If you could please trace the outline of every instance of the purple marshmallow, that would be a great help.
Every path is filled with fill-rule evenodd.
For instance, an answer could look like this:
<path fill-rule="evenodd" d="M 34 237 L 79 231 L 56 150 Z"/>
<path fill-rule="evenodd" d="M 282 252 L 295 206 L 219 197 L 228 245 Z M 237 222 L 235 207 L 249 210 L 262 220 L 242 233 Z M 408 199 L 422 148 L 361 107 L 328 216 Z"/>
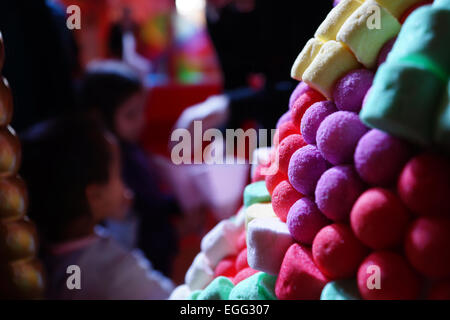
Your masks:
<path fill-rule="evenodd" d="M 323 120 L 319 127 L 316 138 L 318 148 L 323 157 L 331 163 L 335 165 L 346 164 L 352 163 L 354 151 L 359 140 L 368 130 L 360 120 L 356 113 L 345 111 L 339 111 L 330 115 Z"/>
<path fill-rule="evenodd" d="M 296 151 L 291 157 L 288 170 L 289 181 L 295 189 L 304 195 L 313 195 L 317 182 L 322 174 L 327 170 L 328 166 L 326 161 L 315 146 L 307 145 Z"/>
<path fill-rule="evenodd" d="M 290 110 L 293 106 L 296 100 L 304 93 L 309 90 L 310 90 L 310 87 L 305 83 L 301 81 L 297 86 L 292 93 L 290 97 L 289 104 L 289 108 Z"/>
<path fill-rule="evenodd" d="M 342 0 L 333 0 L 333 6 L 337 6 L 340 2 Z"/>
<path fill-rule="evenodd" d="M 333 99 L 338 109 L 344 111 L 350 111 L 358 113 L 361 109 L 364 97 L 372 84 L 374 76 L 373 72 L 366 69 L 359 69 L 350 72 L 337 81 L 333 94 Z"/>
<path fill-rule="evenodd" d="M 315 200 L 322 213 L 328 218 L 334 221 L 343 221 L 348 219 L 351 209 L 358 198 L 364 190 L 364 184 L 354 169 L 352 165 L 346 165 L 342 166 L 337 166 L 329 169 L 322 175 L 317 184 L 315 192 Z"/>
<path fill-rule="evenodd" d="M 376 129 L 373 129 L 366 133 L 359 141 L 355 151 L 354 158 L 356 170 L 362 179 L 368 183 L 375 186 L 389 186 L 395 183 L 400 172 L 412 155 L 412 148 L 407 142 Z"/>
<path fill-rule="evenodd" d="M 377 65 L 379 66 L 386 61 L 388 55 L 392 49 L 394 44 L 396 40 L 396 37 L 393 38 L 384 44 L 384 45 L 380 51 L 379 56 L 378 54 Z"/>
<path fill-rule="evenodd" d="M 293 204 L 289 211 L 287 218 L 287 223 L 288 229 L 292 237 L 298 242 L 309 245 L 313 242 L 315 236 L 322 228 L 329 224 L 328 220 L 320 211 L 315 203 L 311 200 L 305 197 L 304 197 Z"/>
<path fill-rule="evenodd" d="M 292 112 L 288 111 L 282 115 L 279 119 L 276 125 L 277 130 L 282 124 L 283 124 L 287 122 L 292 120 L 291 113 Z"/>
<path fill-rule="evenodd" d="M 335 104 L 331 101 L 322 101 L 314 103 L 310 108 L 307 109 L 302 118 L 301 123 L 301 133 L 305 141 L 309 144 L 316 144 L 316 136 L 319 126 L 324 119 L 329 115 L 337 111 Z"/>

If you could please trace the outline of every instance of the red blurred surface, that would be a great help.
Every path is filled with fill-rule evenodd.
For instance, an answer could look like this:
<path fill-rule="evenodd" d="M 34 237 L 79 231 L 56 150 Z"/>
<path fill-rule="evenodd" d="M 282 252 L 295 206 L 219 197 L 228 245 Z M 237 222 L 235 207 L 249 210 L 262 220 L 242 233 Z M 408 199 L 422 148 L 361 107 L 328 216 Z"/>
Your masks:
<path fill-rule="evenodd" d="M 168 144 L 173 127 L 177 119 L 184 109 L 190 106 L 203 101 L 211 95 L 218 94 L 223 90 L 219 84 L 205 84 L 193 85 L 171 84 L 152 88 L 148 100 L 146 114 L 147 125 L 142 137 L 142 145 L 147 151 L 158 154 L 168 156 Z"/>

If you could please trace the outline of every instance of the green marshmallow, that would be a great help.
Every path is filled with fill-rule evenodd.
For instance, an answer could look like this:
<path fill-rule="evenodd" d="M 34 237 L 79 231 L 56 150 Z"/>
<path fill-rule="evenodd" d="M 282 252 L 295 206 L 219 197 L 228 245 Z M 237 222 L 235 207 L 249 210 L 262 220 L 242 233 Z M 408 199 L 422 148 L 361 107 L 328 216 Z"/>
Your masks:
<path fill-rule="evenodd" d="M 228 300 L 230 293 L 234 286 L 231 280 L 222 276 L 220 276 L 215 279 L 198 295 L 196 300 Z"/>
<path fill-rule="evenodd" d="M 441 98 L 441 93 L 444 88 L 444 83 L 433 73 L 423 66 L 391 61 L 381 65 L 375 77 L 372 88 L 362 109 L 360 115 L 361 120 L 368 126 L 373 127 L 418 144 L 425 146 L 431 143 L 435 121 L 435 117 Z"/>
<path fill-rule="evenodd" d="M 244 207 L 248 207 L 253 204 L 260 203 L 269 202 L 271 201 L 271 197 L 266 187 L 265 182 L 266 181 L 260 181 L 251 184 L 246 187 L 244 191 Z"/>
<path fill-rule="evenodd" d="M 198 297 L 202 291 L 203 290 L 195 290 L 197 291 L 193 291 L 189 297 L 188 300 L 197 300 Z"/>
<path fill-rule="evenodd" d="M 440 146 L 444 149 L 450 154 L 450 81 L 447 86 L 447 89 L 444 95 L 444 98 L 439 109 L 437 117 L 437 122 L 435 130 L 435 140 L 436 144 Z"/>
<path fill-rule="evenodd" d="M 437 8 L 441 8 L 445 9 L 450 10 L 450 0 L 435 0 L 433 3 L 433 7 Z"/>
<path fill-rule="evenodd" d="M 429 6 L 423 6 L 412 13 L 405 22 L 400 32 L 392 50 L 388 56 L 388 61 L 392 62 L 411 59 L 421 61 L 426 61 L 424 66 L 429 67 L 429 70 L 433 72 L 445 82 L 450 72 L 450 47 L 444 42 L 450 33 L 450 11 L 442 8 Z"/>
<path fill-rule="evenodd" d="M 244 280 L 238 283 L 233 289 L 230 294 L 229 299 L 232 300 L 277 300 L 275 293 L 275 286 L 277 277 L 261 272 L 259 272 Z"/>
<path fill-rule="evenodd" d="M 348 279 L 344 280 L 341 280 L 329 282 L 323 289 L 321 295 L 321 300 L 361 300 L 357 285 L 356 280 L 352 279 Z"/>

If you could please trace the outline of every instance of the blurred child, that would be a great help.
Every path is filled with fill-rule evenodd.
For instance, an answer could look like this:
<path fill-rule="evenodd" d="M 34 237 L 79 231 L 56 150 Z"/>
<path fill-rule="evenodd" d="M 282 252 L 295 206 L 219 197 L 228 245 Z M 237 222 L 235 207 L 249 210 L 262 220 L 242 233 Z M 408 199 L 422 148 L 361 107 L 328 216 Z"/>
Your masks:
<path fill-rule="evenodd" d="M 53 299 L 166 299 L 173 288 L 172 282 L 153 269 L 148 261 L 138 253 L 126 250 L 108 236 L 98 225 L 105 219 L 122 219 L 132 203 L 132 192 L 124 186 L 121 174 L 121 160 L 118 143 L 112 135 L 102 128 L 97 120 L 78 117 L 50 121 L 34 127 L 23 136 L 23 158 L 22 175 L 27 183 L 30 196 L 30 217 L 36 222 L 42 241 L 42 252 L 48 279 L 48 298 Z M 70 275 L 67 271 L 72 264 L 80 268 L 81 288 L 69 290 L 67 283 Z"/>
<path fill-rule="evenodd" d="M 152 262 L 155 268 L 169 276 L 171 272 L 173 260 L 178 248 L 178 243 L 176 231 L 171 221 L 173 215 L 179 213 L 178 205 L 174 199 L 160 191 L 160 179 L 156 170 L 151 162 L 151 158 L 139 147 L 138 142 L 145 123 L 144 111 L 147 93 L 139 77 L 133 70 L 122 63 L 114 61 L 105 61 L 91 64 L 81 82 L 80 87 L 80 100 L 81 107 L 99 113 L 104 120 L 109 130 L 118 137 L 123 161 L 122 172 L 126 183 L 133 191 L 135 195 L 133 210 L 139 218 L 137 240 L 137 245 Z"/>

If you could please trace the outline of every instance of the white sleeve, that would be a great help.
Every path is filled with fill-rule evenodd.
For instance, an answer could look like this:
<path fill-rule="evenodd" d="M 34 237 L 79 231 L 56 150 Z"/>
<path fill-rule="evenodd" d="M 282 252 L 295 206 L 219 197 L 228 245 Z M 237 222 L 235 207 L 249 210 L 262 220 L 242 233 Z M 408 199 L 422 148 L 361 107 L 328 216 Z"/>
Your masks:
<path fill-rule="evenodd" d="M 110 275 L 110 280 L 107 290 L 107 299 L 128 300 L 166 300 L 174 289 L 174 285 L 171 280 L 162 275 L 161 273 L 153 269 L 150 263 L 140 252 L 136 250 L 125 255 L 117 262 Z"/>

